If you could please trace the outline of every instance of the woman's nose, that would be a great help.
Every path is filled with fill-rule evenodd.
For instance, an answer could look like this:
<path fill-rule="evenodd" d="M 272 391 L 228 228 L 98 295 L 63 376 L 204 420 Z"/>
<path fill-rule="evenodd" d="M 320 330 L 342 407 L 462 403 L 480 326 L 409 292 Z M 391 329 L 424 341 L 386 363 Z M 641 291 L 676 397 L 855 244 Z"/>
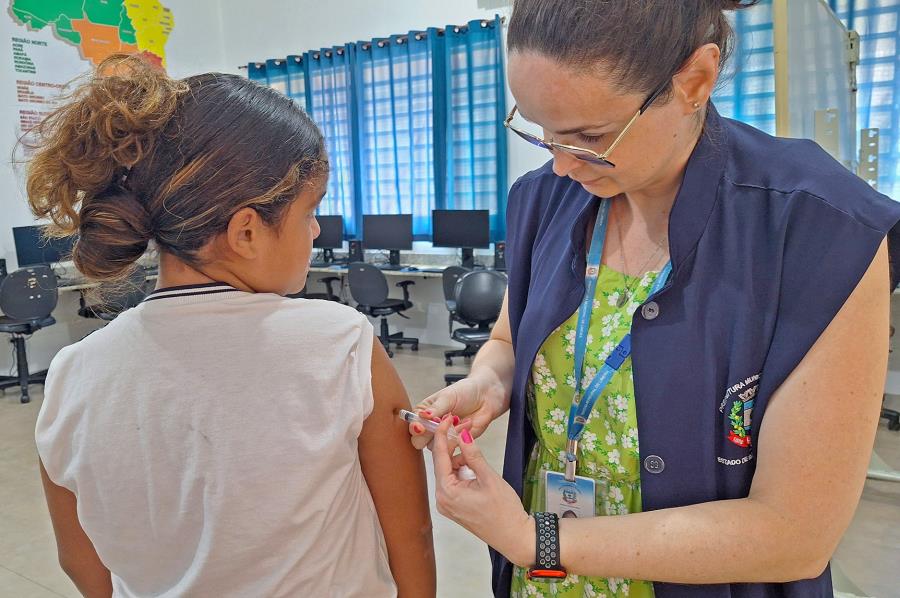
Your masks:
<path fill-rule="evenodd" d="M 553 151 L 553 170 L 556 175 L 562 177 L 570 176 L 569 174 L 583 164 L 582 161 L 568 153 L 563 151 Z"/>

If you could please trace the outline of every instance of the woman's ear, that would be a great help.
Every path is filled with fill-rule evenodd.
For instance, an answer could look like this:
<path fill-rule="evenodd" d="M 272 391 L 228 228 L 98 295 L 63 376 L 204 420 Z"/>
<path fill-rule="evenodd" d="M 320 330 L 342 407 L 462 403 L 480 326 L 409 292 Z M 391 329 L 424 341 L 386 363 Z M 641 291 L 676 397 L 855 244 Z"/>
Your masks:
<path fill-rule="evenodd" d="M 715 44 L 710 43 L 698 48 L 691 57 L 684 68 L 672 78 L 675 95 L 675 100 L 680 104 L 685 115 L 697 112 L 698 108 L 705 106 L 713 91 L 719 74 L 720 48 Z"/>
<path fill-rule="evenodd" d="M 228 249 L 244 259 L 249 260 L 257 258 L 260 252 L 260 245 L 264 224 L 257 211 L 246 206 L 234 214 L 229 221 L 225 239 Z"/>

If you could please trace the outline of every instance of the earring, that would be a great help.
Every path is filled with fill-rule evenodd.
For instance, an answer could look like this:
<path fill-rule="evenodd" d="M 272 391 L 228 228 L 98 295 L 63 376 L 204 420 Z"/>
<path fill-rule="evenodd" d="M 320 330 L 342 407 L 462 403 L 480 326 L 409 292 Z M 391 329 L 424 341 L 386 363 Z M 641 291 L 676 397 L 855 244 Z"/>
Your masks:
<path fill-rule="evenodd" d="M 693 101 L 693 108 L 695 109 L 699 109 L 700 107 L 700 103 L 695 101 L 694 103 Z"/>

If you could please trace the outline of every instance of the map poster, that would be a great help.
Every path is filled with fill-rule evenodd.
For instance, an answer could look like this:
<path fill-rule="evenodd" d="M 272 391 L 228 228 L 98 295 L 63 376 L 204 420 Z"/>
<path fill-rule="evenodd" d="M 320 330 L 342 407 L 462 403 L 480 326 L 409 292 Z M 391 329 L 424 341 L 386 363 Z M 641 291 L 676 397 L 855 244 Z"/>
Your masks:
<path fill-rule="evenodd" d="M 164 67 L 166 58 L 165 45 L 174 26 L 174 15 L 158 0 L 7 0 L 7 9 L 0 35 L 4 38 L 0 43 L 7 44 L 8 60 L 3 85 L 13 97 L 4 98 L 4 104 L 14 104 L 17 113 L 16 126 L 18 137 L 27 132 L 52 110 L 59 95 L 73 79 L 87 73 L 109 55 L 117 53 L 141 53 L 148 60 Z"/>

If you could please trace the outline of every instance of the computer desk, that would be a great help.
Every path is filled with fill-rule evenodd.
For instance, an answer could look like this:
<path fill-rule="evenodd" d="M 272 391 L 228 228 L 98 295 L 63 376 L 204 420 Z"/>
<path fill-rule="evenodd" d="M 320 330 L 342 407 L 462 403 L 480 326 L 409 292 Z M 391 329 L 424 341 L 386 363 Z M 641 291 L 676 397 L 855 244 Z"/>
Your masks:
<path fill-rule="evenodd" d="M 413 271 L 395 270 L 381 270 L 386 276 L 407 278 L 411 277 L 432 278 L 442 278 L 442 272 L 438 272 L 432 271 L 441 268 L 433 265 L 406 265 L 418 269 Z M 318 274 L 329 274 L 337 276 L 342 276 L 347 275 L 348 271 L 346 264 L 341 266 L 319 267 L 311 267 L 308 272 Z"/>

